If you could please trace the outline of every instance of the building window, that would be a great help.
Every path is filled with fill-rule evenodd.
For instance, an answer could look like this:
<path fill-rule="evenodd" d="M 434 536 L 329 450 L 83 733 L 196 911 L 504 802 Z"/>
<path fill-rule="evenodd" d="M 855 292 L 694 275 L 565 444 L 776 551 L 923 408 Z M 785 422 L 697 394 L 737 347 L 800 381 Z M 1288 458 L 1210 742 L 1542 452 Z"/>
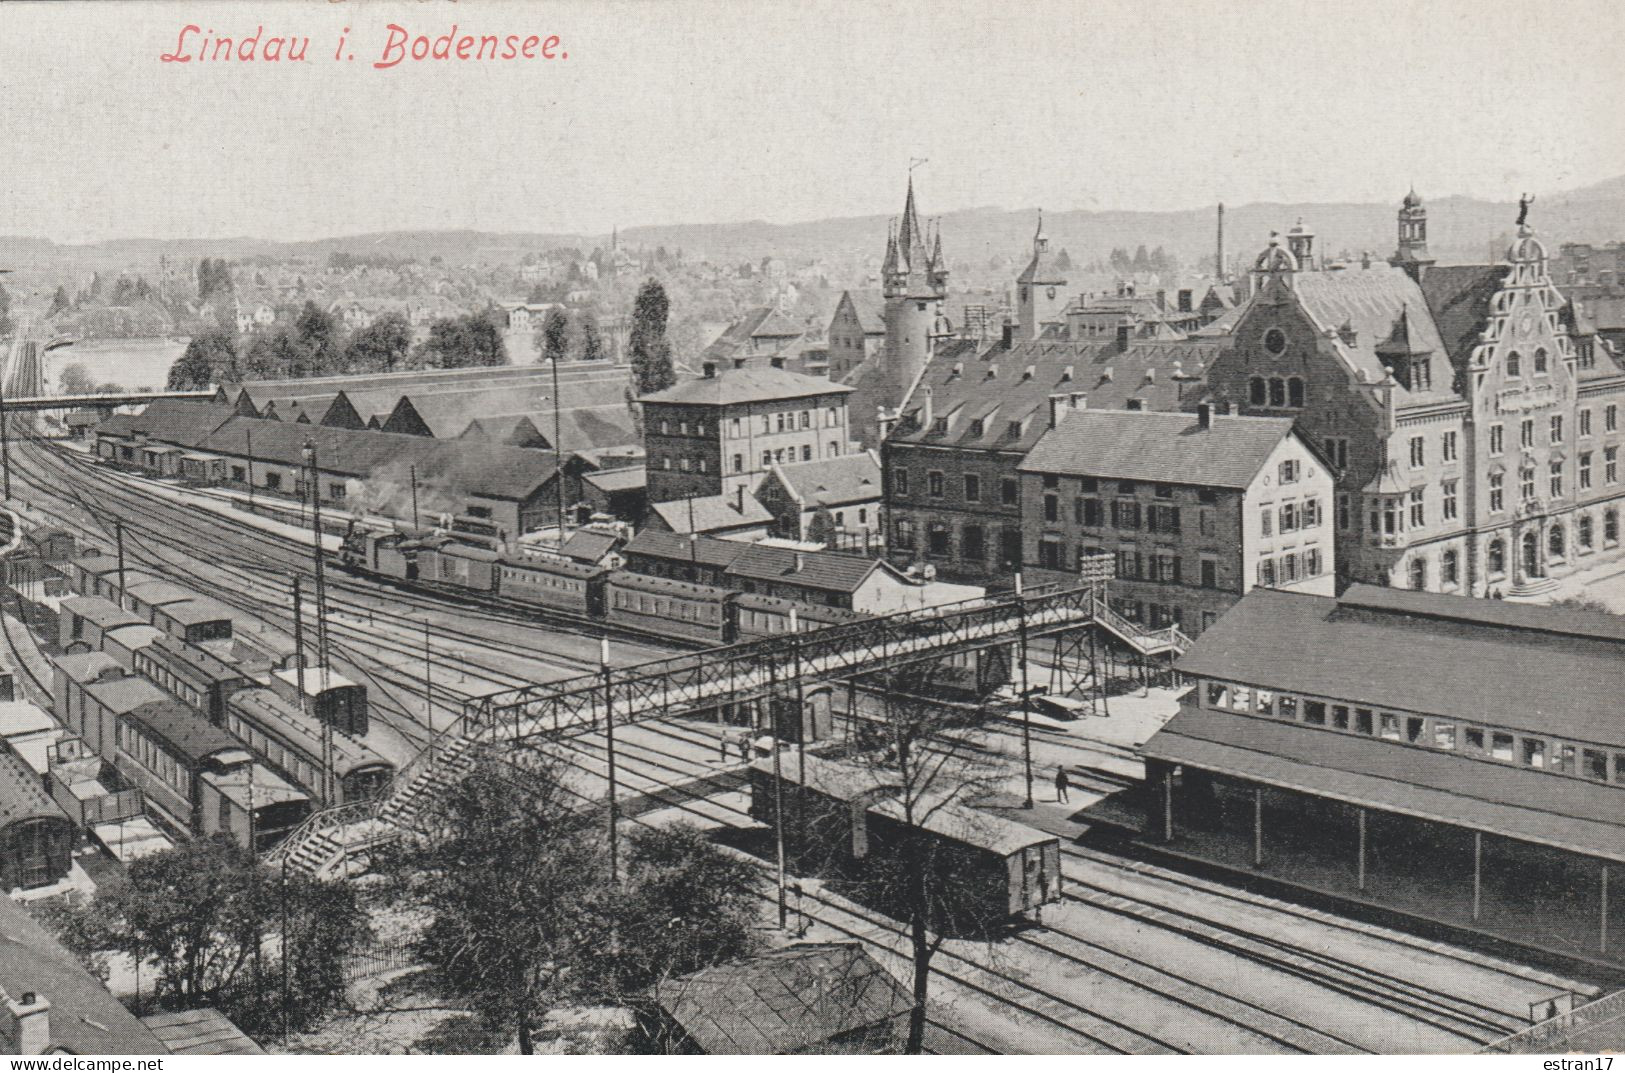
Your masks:
<path fill-rule="evenodd" d="M 892 472 L 892 490 L 894 495 L 907 497 L 909 491 L 909 475 L 907 470 L 897 466 Z"/>
<path fill-rule="evenodd" d="M 1013 478 L 1002 478 L 1001 483 L 1001 503 L 1006 506 L 1016 506 L 1019 501 L 1019 489 L 1017 480 Z"/>
<path fill-rule="evenodd" d="M 980 501 L 980 481 L 979 476 L 972 474 L 965 474 L 963 478 L 963 495 L 966 502 L 974 503 Z"/>
<path fill-rule="evenodd" d="M 1589 437 L 1592 433 L 1592 412 L 1590 408 L 1584 408 L 1579 411 L 1578 416 L 1578 432 L 1581 437 Z"/>
<path fill-rule="evenodd" d="M 773 454 L 771 450 L 763 450 L 761 460 L 761 467 L 764 469 L 770 468 L 773 463 Z"/>
<path fill-rule="evenodd" d="M 1489 434 L 1489 453 L 1493 456 L 1504 454 L 1504 430 L 1502 425 L 1496 424 L 1490 427 Z"/>
<path fill-rule="evenodd" d="M 1118 576 L 1127 579 L 1136 580 L 1141 578 L 1141 554 L 1135 546 L 1127 546 L 1118 550 Z"/>
<path fill-rule="evenodd" d="M 1533 419 L 1524 419 L 1520 425 L 1520 442 L 1522 447 L 1529 448 L 1534 447 L 1534 423 Z"/>
<path fill-rule="evenodd" d="M 1489 509 L 1491 513 L 1500 512 L 1504 509 L 1504 498 L 1503 491 L 1504 475 L 1500 473 L 1490 473 L 1489 478 Z"/>
<path fill-rule="evenodd" d="M 1562 443 L 1564 438 L 1563 419 L 1562 415 L 1557 415 L 1553 414 L 1550 419 L 1550 442 L 1554 444 Z"/>
<path fill-rule="evenodd" d="M 1538 347 L 1534 353 L 1534 372 L 1537 374 L 1545 374 L 1548 370 L 1548 354 L 1544 347 Z"/>
<path fill-rule="evenodd" d="M 1380 714 L 1378 736 L 1383 739 L 1396 741 L 1400 740 L 1401 736 L 1398 717 L 1391 713 L 1384 712 Z"/>
<path fill-rule="evenodd" d="M 1618 514 L 1616 510 L 1610 509 L 1603 514 L 1603 538 L 1605 547 L 1614 547 L 1618 542 Z"/>
<path fill-rule="evenodd" d="M 1273 533 L 1273 522 L 1274 512 L 1272 508 L 1265 507 L 1261 510 L 1259 515 L 1260 519 L 1261 535 L 1265 537 L 1270 537 Z"/>
<path fill-rule="evenodd" d="M 1611 484 L 1617 483 L 1618 477 L 1617 461 L 1618 453 L 1617 447 L 1606 447 L 1604 453 L 1604 479 L 1606 483 Z"/>
<path fill-rule="evenodd" d="M 1508 353 L 1505 364 L 1505 374 L 1507 378 L 1515 379 L 1520 377 L 1521 373 L 1521 356 L 1515 351 Z"/>
<path fill-rule="evenodd" d="M 1347 468 L 1347 456 L 1348 440 L 1344 438 L 1326 438 L 1324 444 L 1326 457 L 1337 469 L 1342 470 Z"/>
<path fill-rule="evenodd" d="M 1413 436 L 1409 442 L 1409 459 L 1411 468 L 1421 468 L 1425 463 L 1425 438 L 1421 436 Z"/>
<path fill-rule="evenodd" d="M 1565 554 L 1565 541 L 1564 530 L 1561 525 L 1554 524 L 1549 532 L 1548 539 L 1548 551 L 1551 558 L 1556 559 L 1562 559 Z"/>
<path fill-rule="evenodd" d="M 1284 407 L 1286 403 L 1286 388 L 1285 381 L 1280 378 L 1270 378 L 1269 383 L 1269 405 L 1273 407 Z"/>
<path fill-rule="evenodd" d="M 1535 471 L 1533 466 L 1525 466 L 1520 469 L 1520 490 L 1521 502 L 1529 502 L 1535 498 Z"/>
<path fill-rule="evenodd" d="M 1275 583 L 1275 568 L 1273 560 L 1265 558 L 1260 560 L 1257 565 L 1257 584 L 1262 587 L 1273 587 Z"/>
<path fill-rule="evenodd" d="M 1427 586 L 1427 564 L 1425 558 L 1419 556 L 1411 561 L 1409 568 L 1409 578 L 1410 588 L 1417 591 L 1424 591 Z"/>
<path fill-rule="evenodd" d="M 735 453 L 732 457 L 732 472 L 737 473 L 743 472 L 743 455 Z"/>
<path fill-rule="evenodd" d="M 1294 408 L 1302 408 L 1305 404 L 1305 388 L 1304 381 L 1298 377 L 1290 377 L 1288 381 L 1289 395 L 1289 405 Z"/>
<path fill-rule="evenodd" d="M 947 557 L 950 553 L 950 535 L 947 525 L 940 523 L 931 523 L 928 535 L 928 554 L 937 557 Z"/>
<path fill-rule="evenodd" d="M 1346 530 L 1350 528 L 1351 522 L 1350 495 L 1345 492 L 1337 496 L 1337 513 L 1339 529 Z"/>
<path fill-rule="evenodd" d="M 839 457 L 841 453 L 838 441 L 831 440 L 828 444 L 828 453 L 830 457 Z"/>
<path fill-rule="evenodd" d="M 1444 551 L 1441 557 L 1441 585 L 1448 587 L 1454 587 L 1459 584 L 1459 556 L 1457 551 L 1452 548 Z"/>
<path fill-rule="evenodd" d="M 1424 525 L 1425 521 L 1424 488 L 1413 488 L 1409 494 L 1409 504 L 1410 524 L 1412 528 L 1419 528 Z"/>
<path fill-rule="evenodd" d="M 839 412 L 837 407 L 828 407 L 826 417 L 826 423 L 827 427 L 838 427 L 839 423 Z"/>
<path fill-rule="evenodd" d="M 964 560 L 975 562 L 981 562 L 985 557 L 985 536 L 983 528 L 977 525 L 967 525 L 962 532 L 962 540 L 961 555 Z"/>
<path fill-rule="evenodd" d="M 1584 452 L 1579 455 L 1578 476 L 1578 486 L 1580 490 L 1589 490 L 1592 485 L 1592 453 Z"/>
<path fill-rule="evenodd" d="M 1039 565 L 1044 568 L 1055 569 L 1061 569 L 1061 545 L 1058 540 L 1050 539 L 1044 539 L 1039 542 L 1038 550 L 1039 554 Z"/>
<path fill-rule="evenodd" d="M 1266 381 L 1261 377 L 1252 377 L 1249 382 L 1249 400 L 1251 405 L 1262 406 L 1267 405 L 1267 392 Z"/>
<path fill-rule="evenodd" d="M 1447 462 L 1456 461 L 1458 456 L 1457 441 L 1457 433 L 1453 431 L 1446 431 L 1442 437 L 1441 452 L 1443 460 Z"/>
<path fill-rule="evenodd" d="M 1445 520 L 1456 520 L 1458 513 L 1458 481 L 1452 480 L 1442 482 L 1442 515 Z"/>
<path fill-rule="evenodd" d="M 915 530 L 914 523 L 908 519 L 898 519 L 894 524 L 894 542 L 899 549 L 912 550 L 915 546 Z"/>
<path fill-rule="evenodd" d="M 1555 498 L 1563 496 L 1563 467 L 1561 461 L 1555 459 L 1550 462 L 1549 469 L 1550 481 L 1549 479 L 1550 495 Z"/>
<path fill-rule="evenodd" d="M 1489 545 L 1487 551 L 1487 567 L 1490 577 L 1502 577 L 1506 574 L 1505 555 L 1505 547 L 1502 539 L 1496 538 Z"/>
<path fill-rule="evenodd" d="M 1588 552 L 1594 549 L 1594 528 L 1592 518 L 1588 515 L 1581 515 L 1577 523 L 1577 541 L 1580 552 Z"/>
<path fill-rule="evenodd" d="M 1044 520 L 1048 522 L 1059 521 L 1059 496 L 1053 493 L 1046 493 L 1043 498 L 1043 504 Z"/>
<path fill-rule="evenodd" d="M 1290 459 L 1282 462 L 1279 467 L 1279 482 L 1284 485 L 1294 483 L 1299 479 L 1301 467 L 1299 461 Z"/>
<path fill-rule="evenodd" d="M 1617 431 L 1618 426 L 1617 419 L 1617 405 L 1610 403 L 1605 406 L 1605 431 L 1610 432 Z"/>
<path fill-rule="evenodd" d="M 731 438 L 738 438 L 742 435 L 741 423 L 741 419 L 737 417 L 731 419 L 730 424 L 730 434 Z"/>
<path fill-rule="evenodd" d="M 944 480 L 942 471 L 928 471 L 927 478 L 927 487 L 928 495 L 935 498 L 940 498 L 944 496 Z"/>
<path fill-rule="evenodd" d="M 1215 558 L 1205 555 L 1201 560 L 1200 566 L 1202 587 L 1209 588 L 1218 588 L 1217 567 L 1217 562 Z"/>

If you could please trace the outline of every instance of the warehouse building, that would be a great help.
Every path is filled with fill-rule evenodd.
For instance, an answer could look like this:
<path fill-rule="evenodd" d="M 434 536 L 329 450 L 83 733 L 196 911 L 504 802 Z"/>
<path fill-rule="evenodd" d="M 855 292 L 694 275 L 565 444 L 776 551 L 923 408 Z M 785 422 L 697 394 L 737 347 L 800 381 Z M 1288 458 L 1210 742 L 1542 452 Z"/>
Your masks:
<path fill-rule="evenodd" d="M 1338 598 L 1255 588 L 1195 642 L 1178 667 L 1194 684 L 1178 715 L 1142 747 L 1151 789 L 1147 831 L 1169 851 L 1261 873 L 1270 878 L 1557 953 L 1625 962 L 1618 883 L 1625 873 L 1625 724 L 1619 718 L 1619 683 L 1625 680 L 1625 623 L 1610 615 L 1357 585 Z"/>

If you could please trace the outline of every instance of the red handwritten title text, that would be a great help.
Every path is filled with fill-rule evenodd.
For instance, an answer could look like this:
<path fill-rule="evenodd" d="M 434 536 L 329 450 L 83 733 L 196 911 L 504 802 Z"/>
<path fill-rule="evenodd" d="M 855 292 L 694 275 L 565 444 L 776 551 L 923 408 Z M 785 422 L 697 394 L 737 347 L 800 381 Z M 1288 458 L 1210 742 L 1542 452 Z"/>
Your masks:
<path fill-rule="evenodd" d="M 384 27 L 382 48 L 372 54 L 371 69 L 390 69 L 406 63 L 454 60 L 464 62 L 569 59 L 559 35 L 460 33 L 456 23 L 441 35 L 417 34 L 391 22 Z M 256 26 L 252 35 L 230 36 L 189 23 L 180 29 L 174 47 L 158 57 L 167 64 L 234 62 L 253 63 L 307 63 L 312 39 L 308 35 L 266 34 L 264 25 Z M 350 39 L 351 29 L 345 26 L 330 57 L 333 61 L 350 62 L 358 58 Z"/>

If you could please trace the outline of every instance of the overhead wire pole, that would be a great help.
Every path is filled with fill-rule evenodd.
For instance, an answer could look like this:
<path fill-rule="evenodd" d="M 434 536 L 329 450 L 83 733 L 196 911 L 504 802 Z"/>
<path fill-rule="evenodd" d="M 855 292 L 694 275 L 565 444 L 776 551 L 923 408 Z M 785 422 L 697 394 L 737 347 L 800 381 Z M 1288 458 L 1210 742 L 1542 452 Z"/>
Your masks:
<path fill-rule="evenodd" d="M 606 722 L 606 750 L 608 769 L 608 830 L 611 876 L 611 883 L 618 882 L 618 820 L 617 783 L 615 766 L 614 718 L 612 685 L 609 661 L 609 640 L 607 636 L 602 638 L 600 648 Z"/>
<path fill-rule="evenodd" d="M 12 497 L 10 460 L 9 453 L 9 415 L 6 408 L 6 381 L 14 370 L 13 363 L 8 361 L 7 366 L 0 378 L 0 461 L 3 465 L 4 481 L 3 488 L 5 500 L 9 501 Z M 23 343 L 19 340 L 14 340 L 11 354 L 20 361 L 22 356 Z"/>
<path fill-rule="evenodd" d="M 125 554 L 124 547 L 124 529 L 122 521 L 115 520 L 115 534 L 119 591 L 118 603 L 123 606 L 125 598 L 126 584 Z"/>
<path fill-rule="evenodd" d="M 330 685 L 329 651 L 326 619 L 325 578 L 319 487 L 319 470 L 317 448 L 313 439 L 307 438 L 302 452 L 309 467 L 308 489 L 312 507 L 313 557 L 315 570 L 318 664 L 321 699 L 325 699 Z M 324 715 L 318 703 L 318 715 L 322 728 L 325 773 L 324 777 L 330 800 L 333 792 L 333 730 L 331 712 Z"/>
<path fill-rule="evenodd" d="M 1016 572 L 1015 577 L 1015 591 L 1018 613 L 1018 656 L 1021 666 L 1022 740 L 1025 783 L 1025 809 L 1034 808 L 1033 781 L 1030 725 L 1030 707 L 1032 699 L 1028 679 L 1028 642 L 1025 604 L 1021 572 Z"/>
<path fill-rule="evenodd" d="M 777 663 L 770 661 L 768 665 L 769 683 L 768 702 L 772 740 L 772 761 L 774 780 L 774 800 L 776 856 L 776 876 L 778 925 L 781 930 L 787 927 L 786 875 L 786 854 L 784 818 L 783 780 L 779 727 Z"/>
<path fill-rule="evenodd" d="M 427 733 L 427 746 L 430 766 L 434 764 L 434 751 L 436 732 L 433 723 L 432 675 L 432 656 L 430 644 L 430 623 L 426 620 L 423 625 L 424 645 L 424 684 L 425 722 Z"/>
<path fill-rule="evenodd" d="M 562 548 L 566 534 L 565 482 L 564 461 L 562 439 L 562 402 L 559 385 L 558 372 L 559 357 L 555 354 L 550 361 L 554 408 L 555 481 L 555 488 L 558 514 L 559 543 Z"/>

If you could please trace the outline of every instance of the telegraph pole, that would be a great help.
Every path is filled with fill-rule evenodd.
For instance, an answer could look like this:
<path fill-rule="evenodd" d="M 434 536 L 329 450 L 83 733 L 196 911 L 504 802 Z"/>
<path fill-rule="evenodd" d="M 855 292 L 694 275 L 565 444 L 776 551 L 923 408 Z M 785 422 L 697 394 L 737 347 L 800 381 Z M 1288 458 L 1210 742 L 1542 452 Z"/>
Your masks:
<path fill-rule="evenodd" d="M 309 467 L 308 483 L 312 507 L 313 552 L 315 570 L 318 664 L 321 698 L 325 700 L 330 683 L 330 658 L 327 633 L 323 541 L 323 532 L 321 524 L 318 455 L 314 439 L 307 439 L 302 452 Z M 324 715 L 318 703 L 318 713 L 323 729 L 324 762 L 327 766 L 327 780 L 331 785 L 333 774 L 333 728 L 330 713 Z"/>
<path fill-rule="evenodd" d="M 247 475 L 249 509 L 251 514 L 255 512 L 253 463 L 254 459 L 252 443 L 252 429 L 245 427 L 245 434 L 247 461 L 246 471 Z"/>
<path fill-rule="evenodd" d="M 115 521 L 115 534 L 117 554 L 117 563 L 119 587 L 119 597 L 118 602 L 120 606 L 124 606 L 126 586 L 125 557 L 122 521 Z"/>
<path fill-rule="evenodd" d="M 411 499 L 413 530 L 420 529 L 416 467 L 413 463 L 409 468 L 410 472 Z"/>
<path fill-rule="evenodd" d="M 1031 810 L 1034 806 L 1030 722 L 1030 711 L 1031 697 L 1028 678 L 1028 643 L 1025 605 L 1021 572 L 1015 574 L 1015 593 L 1017 602 L 1018 618 L 1019 658 L 1021 666 L 1022 736 L 1025 783 L 1025 797 L 1024 808 Z"/>
<path fill-rule="evenodd" d="M 605 636 L 601 641 L 601 671 L 606 712 L 606 748 L 608 767 L 608 777 L 609 851 L 612 883 L 618 882 L 618 820 L 617 785 L 615 767 L 614 717 L 611 675 L 609 660 L 609 640 Z"/>

